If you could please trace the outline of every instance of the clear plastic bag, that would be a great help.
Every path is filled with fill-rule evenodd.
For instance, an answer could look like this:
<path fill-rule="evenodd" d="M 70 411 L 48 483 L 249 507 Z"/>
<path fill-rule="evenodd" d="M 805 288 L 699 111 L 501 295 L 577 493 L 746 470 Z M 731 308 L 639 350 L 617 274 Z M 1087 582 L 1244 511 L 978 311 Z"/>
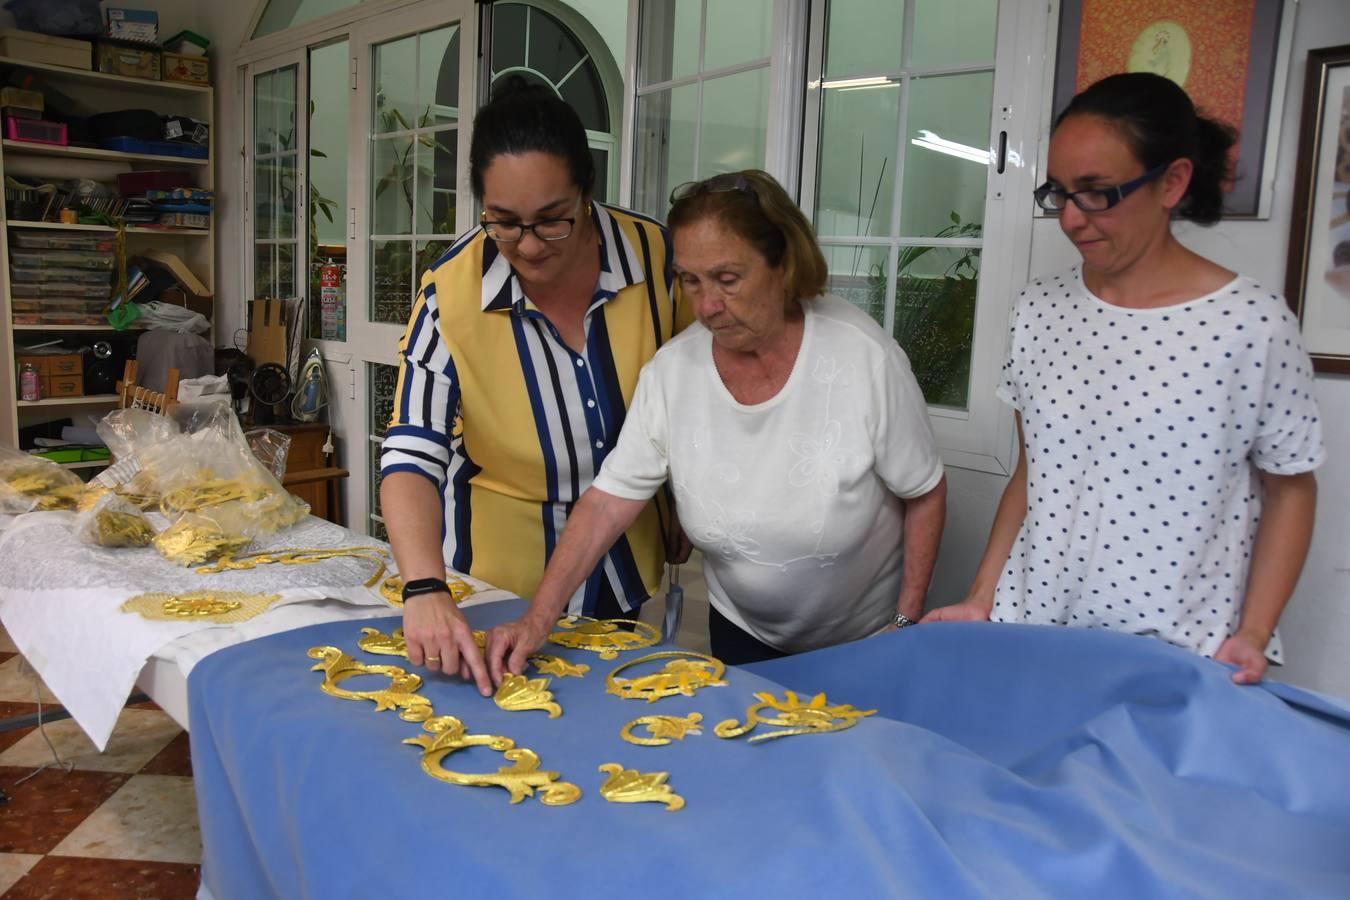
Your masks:
<path fill-rule="evenodd" d="M 75 509 L 85 485 L 76 475 L 49 460 L 27 454 L 12 448 L 0 446 L 0 513 L 19 514 L 37 510 Z"/>
<path fill-rule="evenodd" d="M 76 517 L 74 532 L 77 538 L 86 543 L 104 547 L 143 547 L 149 545 L 155 536 L 154 528 L 146 517 L 134 506 L 114 493 L 106 491 Z"/>
<path fill-rule="evenodd" d="M 291 440 L 290 436 L 269 428 L 255 428 L 244 434 L 255 457 L 279 480 L 284 476 Z"/>

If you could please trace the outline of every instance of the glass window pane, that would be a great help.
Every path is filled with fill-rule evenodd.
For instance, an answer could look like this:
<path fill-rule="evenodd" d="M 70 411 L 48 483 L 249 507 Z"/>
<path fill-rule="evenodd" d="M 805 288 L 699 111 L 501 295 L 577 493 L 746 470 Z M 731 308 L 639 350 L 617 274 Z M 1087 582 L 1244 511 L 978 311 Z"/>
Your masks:
<path fill-rule="evenodd" d="M 764 167 L 766 149 L 769 91 L 769 70 L 768 66 L 708 81 L 704 85 L 698 168 L 698 177 L 707 177 L 716 173 Z"/>
<path fill-rule="evenodd" d="M 552 16 L 540 9 L 529 9 L 529 31 L 528 66 L 555 83 L 561 81 L 583 59 L 585 52 L 574 36 Z"/>
<path fill-rule="evenodd" d="M 418 115 L 416 91 L 417 87 L 417 51 L 418 37 L 414 35 L 375 47 L 372 130 L 376 133 L 411 130 Z"/>
<path fill-rule="evenodd" d="M 345 340 L 345 280 L 324 287 L 321 278 L 324 265 L 345 266 L 346 252 L 348 83 L 347 79 L 349 44 L 344 40 L 309 51 L 310 102 L 308 167 L 309 185 L 308 225 L 311 254 L 309 273 L 309 336 L 328 340 Z"/>
<path fill-rule="evenodd" d="M 294 238 L 296 233 L 297 185 L 296 155 L 288 154 L 275 160 L 277 176 L 278 193 L 276 197 L 276 230 L 278 238 Z"/>
<path fill-rule="evenodd" d="M 430 147 L 420 146 L 419 154 L 430 160 L 431 177 L 426 179 L 432 193 L 428 207 L 419 212 L 417 232 L 421 234 L 456 234 L 456 167 L 457 129 L 429 133 L 426 137 L 433 143 Z"/>
<path fill-rule="evenodd" d="M 826 89 L 823 93 L 815 221 L 818 234 L 834 236 L 885 236 L 891 233 L 901 92 L 900 84 L 892 82 L 880 87 Z"/>
<path fill-rule="evenodd" d="M 275 131 L 275 122 L 276 116 L 272 94 L 274 89 L 273 85 L 275 73 L 268 72 L 254 77 L 254 145 L 255 153 L 260 155 L 274 152 L 276 148 Z"/>
<path fill-rule="evenodd" d="M 276 289 L 276 296 L 283 298 L 291 298 L 297 296 L 296 287 L 296 266 L 297 246 L 293 243 L 277 244 Z"/>
<path fill-rule="evenodd" d="M 993 66 L 998 13 L 998 0 L 915 0 L 914 29 L 910 65 L 915 68 L 983 64 Z"/>
<path fill-rule="evenodd" d="M 419 241 L 417 245 L 418 249 L 415 267 L 417 279 L 415 287 L 420 286 L 422 274 L 426 272 L 445 252 L 453 242 L 453 238 L 447 238 Z"/>
<path fill-rule="evenodd" d="M 524 67 L 526 63 L 526 20 L 530 8 L 518 3 L 495 3 L 492 7 L 492 30 L 491 65 L 493 73 L 499 73 L 511 69 Z"/>
<path fill-rule="evenodd" d="M 641 47 L 638 57 L 641 62 L 640 85 L 648 85 L 696 74 L 698 69 L 701 0 L 647 0 L 641 7 L 640 38 Z"/>
<path fill-rule="evenodd" d="M 828 80 L 898 72 L 901 66 L 904 2 L 877 3 L 873 0 L 831 0 L 828 7 L 825 72 Z"/>
<path fill-rule="evenodd" d="M 294 150 L 296 146 L 296 94 L 298 75 L 298 67 L 290 66 L 276 72 L 273 84 L 273 111 L 275 115 L 276 151 Z"/>
<path fill-rule="evenodd" d="M 899 273 L 893 334 L 908 355 L 917 380 L 927 402 L 932 405 L 964 409 L 968 404 L 970 366 L 980 255 L 979 248 L 927 247 L 904 247 L 900 250 Z"/>
<path fill-rule="evenodd" d="M 394 398 L 398 375 L 398 366 L 373 363 L 367 363 L 368 377 L 368 401 L 370 413 L 368 433 L 372 436 L 383 437 L 393 414 Z"/>
<path fill-rule="evenodd" d="M 773 1 L 769 0 L 736 0 L 730 3 L 717 0 L 710 0 L 707 5 L 707 15 L 703 70 L 708 71 L 768 57 L 771 51 Z"/>
<path fill-rule="evenodd" d="M 418 127 L 433 127 L 440 124 L 451 124 L 457 119 L 459 70 L 459 25 L 452 25 L 422 34 L 419 48 Z"/>
<path fill-rule="evenodd" d="M 560 88 L 562 98 L 575 109 L 583 124 L 587 129 L 604 132 L 609 131 L 610 115 L 606 95 L 597 70 L 593 65 L 586 65 L 574 73 Z"/>
<path fill-rule="evenodd" d="M 595 181 L 592 195 L 594 199 L 603 202 L 609 202 L 608 186 L 609 182 L 609 166 L 610 154 L 608 150 L 599 149 L 593 146 L 590 150 L 595 172 Z"/>
<path fill-rule="evenodd" d="M 378 235 L 410 234 L 412 227 L 415 158 L 413 153 L 414 141 L 410 136 L 374 140 L 372 151 L 372 176 L 373 204 L 371 232 Z"/>
<path fill-rule="evenodd" d="M 906 236 L 950 236 L 954 212 L 963 223 L 983 222 L 989 156 L 989 137 L 993 81 L 992 72 L 919 79 L 911 83 L 901 216 L 902 233 Z"/>
<path fill-rule="evenodd" d="M 405 325 L 410 317 L 414 288 L 413 277 L 412 242 L 408 240 L 372 241 L 371 254 L 371 321 Z"/>
<path fill-rule="evenodd" d="M 634 204 L 639 211 L 663 219 L 668 208 L 668 196 L 673 186 L 695 179 L 694 163 L 698 93 L 697 85 L 690 85 L 639 98 L 636 112 L 638 149 L 635 155 Z"/>
<path fill-rule="evenodd" d="M 277 172 L 277 160 L 272 160 L 254 161 L 253 193 L 254 239 L 267 239 L 275 237 L 275 215 L 274 202 Z"/>
<path fill-rule="evenodd" d="M 255 39 L 314 20 L 322 16 L 354 5 L 361 0 L 270 0 L 252 35 Z"/>
<path fill-rule="evenodd" d="M 889 248 L 882 246 L 846 246 L 825 245 L 821 248 L 826 258 L 829 274 L 826 290 L 843 298 L 870 315 L 878 324 L 884 326 L 886 301 Z"/>
<path fill-rule="evenodd" d="M 374 517 L 381 515 L 380 489 L 382 481 L 382 475 L 380 463 L 380 451 L 383 444 L 371 441 L 368 464 L 370 476 L 368 483 L 369 496 L 368 500 L 371 513 L 372 534 L 374 534 L 374 527 L 383 523 Z"/>

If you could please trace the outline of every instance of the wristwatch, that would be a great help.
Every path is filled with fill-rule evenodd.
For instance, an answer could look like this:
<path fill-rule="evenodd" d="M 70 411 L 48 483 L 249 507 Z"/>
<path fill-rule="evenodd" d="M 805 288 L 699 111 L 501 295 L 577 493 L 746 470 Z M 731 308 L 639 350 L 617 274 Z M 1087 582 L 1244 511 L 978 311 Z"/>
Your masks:
<path fill-rule="evenodd" d="M 412 597 L 424 594 L 439 593 L 450 593 L 450 589 L 446 582 L 442 579 L 432 577 L 412 580 L 404 584 L 402 591 L 402 598 L 405 604 Z"/>
<path fill-rule="evenodd" d="M 913 620 L 901 613 L 897 612 L 892 618 L 891 624 L 899 629 L 918 624 L 915 620 Z"/>

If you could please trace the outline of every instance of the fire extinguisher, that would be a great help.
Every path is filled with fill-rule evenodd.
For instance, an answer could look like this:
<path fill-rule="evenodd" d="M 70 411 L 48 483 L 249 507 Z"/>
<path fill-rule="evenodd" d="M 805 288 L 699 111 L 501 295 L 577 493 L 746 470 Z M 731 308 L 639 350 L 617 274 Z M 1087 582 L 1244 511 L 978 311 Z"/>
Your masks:
<path fill-rule="evenodd" d="M 345 328 L 345 267 L 335 262 L 327 262 L 320 267 L 321 339 L 342 341 L 346 339 Z"/>

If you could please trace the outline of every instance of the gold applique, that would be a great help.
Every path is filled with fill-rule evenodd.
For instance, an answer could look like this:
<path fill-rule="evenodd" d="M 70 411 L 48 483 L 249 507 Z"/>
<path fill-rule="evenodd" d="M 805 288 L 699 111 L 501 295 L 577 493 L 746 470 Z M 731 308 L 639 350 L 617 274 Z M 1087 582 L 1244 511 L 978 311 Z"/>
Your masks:
<path fill-rule="evenodd" d="M 696 690 L 705 687 L 727 685 L 721 678 L 725 673 L 725 665 L 714 657 L 689 651 L 665 651 L 646 655 L 618 666 L 606 677 L 606 691 L 625 699 L 644 699 L 650 703 L 662 698 L 679 694 L 692 697 Z M 671 659 L 660 671 L 632 679 L 618 678 L 619 673 L 630 667 L 659 659 Z"/>
<path fill-rule="evenodd" d="M 406 739 L 402 743 L 422 747 L 421 765 L 424 771 L 435 778 L 456 785 L 488 787 L 500 787 L 508 791 L 513 805 L 538 791 L 540 803 L 554 806 L 571 804 L 581 796 L 581 790 L 574 784 L 558 780 L 559 772 L 540 770 L 539 756 L 529 749 L 515 747 L 514 741 L 502 736 L 466 734 L 464 724 L 458 719 L 449 715 L 433 717 L 422 724 L 428 734 Z M 494 774 L 470 774 L 447 770 L 441 764 L 445 757 L 458 750 L 477 746 L 485 747 L 500 752 L 512 765 L 500 767 Z"/>
<path fill-rule="evenodd" d="M 723 721 L 714 728 L 714 733 L 720 738 L 735 738 L 747 733 L 761 724 L 780 728 L 784 730 L 756 735 L 748 740 L 753 742 L 800 734 L 824 733 L 844 730 L 856 724 L 860 718 L 875 714 L 876 710 L 859 710 L 847 704 L 829 706 L 824 693 L 817 694 L 804 705 L 793 691 L 786 691 L 783 701 L 768 693 L 754 694 L 761 701 L 747 708 L 745 725 L 740 725 L 733 719 Z M 766 716 L 760 714 L 765 710 L 774 710 L 778 714 Z"/>
<path fill-rule="evenodd" d="M 535 665 L 536 670 L 542 674 L 554 675 L 560 677 L 582 677 L 590 670 L 590 666 L 582 663 L 573 663 L 559 656 L 548 654 L 537 653 L 529 656 L 529 661 Z"/>
<path fill-rule="evenodd" d="M 350 700 L 371 700 L 375 702 L 377 712 L 397 708 L 401 719 L 412 722 L 424 722 L 433 715 L 430 700 L 416 693 L 422 685 L 421 677 L 396 666 L 359 663 L 335 646 L 312 647 L 308 652 L 308 657 L 320 660 L 310 671 L 324 670 L 325 676 L 321 689 L 329 695 Z M 350 691 L 338 686 L 343 680 L 360 675 L 383 675 L 391 679 L 388 688 L 369 691 Z"/>
<path fill-rule="evenodd" d="M 185 620 L 236 623 L 246 621 L 262 613 L 281 598 L 281 594 L 270 594 L 217 591 L 194 591 L 178 594 L 155 592 L 136 595 L 123 603 L 120 608 L 122 612 L 140 614 L 143 618 L 156 621 L 180 621 Z"/>
<path fill-rule="evenodd" d="M 503 678 L 494 697 L 494 701 L 501 709 L 509 711 L 543 710 L 549 712 L 549 718 L 555 718 L 563 714 L 560 705 L 553 701 L 553 695 L 547 688 L 551 680 L 547 678 L 528 679 L 524 676 L 507 673 Z"/>
<path fill-rule="evenodd" d="M 640 717 L 629 722 L 620 729 L 620 736 L 624 741 L 641 746 L 661 746 L 669 744 L 673 740 L 682 740 L 688 735 L 697 735 L 702 733 L 700 723 L 703 717 L 700 713 L 694 712 L 684 717 L 664 715 L 652 715 Z M 639 737 L 632 734 L 632 730 L 638 727 L 646 727 L 651 737 Z"/>
<path fill-rule="evenodd" d="M 618 652 L 639 649 L 655 645 L 660 639 L 660 632 L 652 626 L 636 620 L 622 619 L 599 620 L 582 616 L 562 618 L 558 621 L 557 627 L 565 630 L 548 634 L 548 641 L 566 647 L 585 650 L 598 653 L 601 659 L 610 660 L 617 658 Z M 633 625 L 634 631 L 621 629 L 620 625 Z"/>
<path fill-rule="evenodd" d="M 600 766 L 599 771 L 609 775 L 600 787 L 600 794 L 609 802 L 622 803 L 656 802 L 665 803 L 668 811 L 676 811 L 684 807 L 685 801 L 666 784 L 670 773 L 664 772 L 642 773 L 632 769 L 626 769 L 617 763 L 608 763 Z"/>
<path fill-rule="evenodd" d="M 391 606 L 399 608 L 403 607 L 402 591 L 404 583 L 400 575 L 395 574 L 384 580 L 379 589 L 382 596 Z M 469 583 L 447 571 L 445 580 L 455 604 L 460 604 L 476 591 Z"/>
<path fill-rule="evenodd" d="M 198 565 L 222 555 L 235 552 L 248 544 L 251 538 L 235 535 L 228 535 L 214 522 L 199 516 L 185 515 L 154 538 L 152 544 L 170 562 L 186 567 Z"/>
<path fill-rule="evenodd" d="M 197 574 L 216 574 L 233 570 L 251 570 L 260 565 L 276 564 L 291 565 L 313 564 L 332 558 L 348 557 L 366 560 L 376 564 L 376 571 L 364 583 L 364 587 L 374 587 L 385 573 L 387 566 L 385 553 L 376 547 L 352 547 L 348 548 L 293 548 L 272 550 L 237 556 L 225 554 L 215 564 L 198 568 Z"/>
<path fill-rule="evenodd" d="M 365 627 L 360 630 L 364 636 L 358 640 L 358 648 L 373 654 L 408 657 L 403 628 L 394 629 L 391 634 L 385 634 L 372 627 Z M 476 644 L 480 649 L 485 649 L 486 633 L 475 629 L 472 633 Z"/>
<path fill-rule="evenodd" d="M 144 547 L 150 544 L 155 535 L 154 529 L 139 511 L 129 512 L 112 509 L 101 509 L 94 513 L 93 533 L 95 543 L 104 547 Z"/>

